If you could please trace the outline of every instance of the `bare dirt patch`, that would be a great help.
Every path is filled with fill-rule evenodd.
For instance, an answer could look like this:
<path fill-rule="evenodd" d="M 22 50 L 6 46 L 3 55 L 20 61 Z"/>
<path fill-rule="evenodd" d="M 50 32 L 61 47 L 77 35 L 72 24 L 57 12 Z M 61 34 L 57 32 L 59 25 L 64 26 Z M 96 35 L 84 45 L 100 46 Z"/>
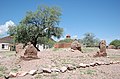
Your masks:
<path fill-rule="evenodd" d="M 73 65 L 77 65 L 81 63 L 91 63 L 97 61 L 109 62 L 112 61 L 120 61 L 120 50 L 108 49 L 107 48 L 107 52 L 108 56 L 106 57 L 99 57 L 95 58 L 94 59 L 93 54 L 95 54 L 98 49 L 90 48 L 84 48 L 83 51 L 85 53 L 82 53 L 78 51 L 73 52 L 68 49 L 51 49 L 40 52 L 38 52 L 38 57 L 41 59 L 36 59 L 28 61 L 20 60 L 15 54 L 15 52 L 0 52 L 0 76 L 3 77 L 3 75 L 7 75 L 12 71 L 16 72 L 19 71 L 29 71 L 34 69 L 45 68 L 60 68 L 64 66 L 66 66 L 70 64 Z M 66 71 L 65 73 L 56 73 L 58 72 L 47 73 L 37 74 L 33 76 L 31 75 L 27 75 L 23 77 L 17 77 L 12 79 L 119 79 L 120 77 L 120 64 L 112 64 L 110 65 L 104 65 L 92 67 L 82 68 L 78 68 L 74 70 L 70 71 Z"/>

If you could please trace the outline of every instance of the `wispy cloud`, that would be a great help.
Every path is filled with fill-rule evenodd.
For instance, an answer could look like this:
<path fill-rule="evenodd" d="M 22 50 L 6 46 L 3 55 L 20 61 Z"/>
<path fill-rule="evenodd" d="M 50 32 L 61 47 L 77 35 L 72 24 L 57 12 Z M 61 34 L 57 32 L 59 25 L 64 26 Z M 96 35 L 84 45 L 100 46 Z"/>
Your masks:
<path fill-rule="evenodd" d="M 0 26 L 0 36 L 4 36 L 4 34 L 6 34 L 8 30 L 8 26 L 10 26 L 15 25 L 13 21 L 9 20 L 11 21 L 7 21 L 5 24 L 1 25 Z"/>
<path fill-rule="evenodd" d="M 74 35 L 73 37 L 72 35 L 72 39 L 78 39 L 78 35 Z"/>

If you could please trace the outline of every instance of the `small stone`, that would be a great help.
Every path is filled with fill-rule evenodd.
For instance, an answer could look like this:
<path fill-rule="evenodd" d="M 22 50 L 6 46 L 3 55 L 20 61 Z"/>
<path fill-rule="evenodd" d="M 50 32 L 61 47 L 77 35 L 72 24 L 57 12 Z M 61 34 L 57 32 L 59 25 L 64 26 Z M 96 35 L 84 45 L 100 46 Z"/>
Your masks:
<path fill-rule="evenodd" d="M 105 65 L 110 65 L 110 62 L 105 62 Z"/>
<path fill-rule="evenodd" d="M 43 69 L 39 68 L 41 69 L 38 69 L 37 74 L 39 74 L 43 73 Z"/>
<path fill-rule="evenodd" d="M 36 74 L 37 70 L 31 70 L 28 72 L 31 76 L 32 75 Z"/>
<path fill-rule="evenodd" d="M 90 66 L 94 67 L 95 65 L 96 67 L 96 63 L 90 63 Z"/>
<path fill-rule="evenodd" d="M 100 61 L 96 61 L 97 66 L 98 65 L 101 65 L 101 62 Z"/>
<path fill-rule="evenodd" d="M 51 73 L 52 72 L 51 69 L 47 68 L 42 68 L 43 72 L 47 73 Z"/>
<path fill-rule="evenodd" d="M 23 71 L 19 71 L 17 75 L 18 76 L 22 77 L 28 74 L 28 72 Z"/>
<path fill-rule="evenodd" d="M 81 68 L 79 67 L 85 68 L 86 66 L 86 64 L 81 63 L 76 67 Z"/>
<path fill-rule="evenodd" d="M 105 63 L 106 62 L 97 61 L 96 64 L 99 65 L 104 65 Z"/>
<path fill-rule="evenodd" d="M 105 62 L 97 61 L 96 64 L 99 65 L 105 65 Z"/>
<path fill-rule="evenodd" d="M 120 61 L 116 61 L 117 65 L 118 63 L 119 65 Z"/>
<path fill-rule="evenodd" d="M 69 70 L 73 70 L 77 68 L 76 67 L 72 65 L 68 65 L 67 69 Z"/>
<path fill-rule="evenodd" d="M 21 68 L 21 65 L 16 66 L 19 68 Z"/>
<path fill-rule="evenodd" d="M 105 65 L 105 62 L 101 62 L 101 65 Z"/>
<path fill-rule="evenodd" d="M 107 58 L 110 58 L 110 56 L 107 56 Z"/>
<path fill-rule="evenodd" d="M 51 71 L 54 72 L 60 72 L 60 70 L 56 68 L 52 68 Z"/>
<path fill-rule="evenodd" d="M 113 64 L 119 64 L 120 62 L 120 61 L 114 61 Z"/>
<path fill-rule="evenodd" d="M 62 73 L 66 72 L 67 71 L 67 67 L 63 66 L 65 67 L 61 67 L 60 70 Z"/>
<path fill-rule="evenodd" d="M 17 75 L 17 73 L 11 72 L 9 73 L 9 77 L 16 77 Z"/>
<path fill-rule="evenodd" d="M 85 67 L 89 67 L 91 65 L 88 64 L 84 64 L 87 66 Z"/>
<path fill-rule="evenodd" d="M 69 51 L 74 52 L 76 51 L 72 49 Z"/>
<path fill-rule="evenodd" d="M 54 67 L 56 66 L 55 63 L 52 63 L 51 66 Z"/>
<path fill-rule="evenodd" d="M 113 64 L 113 61 L 110 61 L 110 64 Z"/>

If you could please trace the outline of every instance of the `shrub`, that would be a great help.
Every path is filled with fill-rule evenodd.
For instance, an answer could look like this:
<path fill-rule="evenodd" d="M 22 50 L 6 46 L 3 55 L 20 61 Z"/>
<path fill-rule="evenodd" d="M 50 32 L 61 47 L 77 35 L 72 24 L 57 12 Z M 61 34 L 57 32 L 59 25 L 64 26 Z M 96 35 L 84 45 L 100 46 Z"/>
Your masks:
<path fill-rule="evenodd" d="M 67 38 L 63 40 L 58 41 L 60 42 L 58 43 L 68 43 L 73 42 L 73 39 Z"/>
<path fill-rule="evenodd" d="M 113 45 L 109 45 L 108 48 L 109 49 L 115 49 L 117 47 Z"/>
<path fill-rule="evenodd" d="M 120 45 L 120 40 L 116 40 L 118 39 L 114 40 L 110 43 L 110 45 L 114 45 L 117 49 Z"/>
<path fill-rule="evenodd" d="M 118 46 L 117 49 L 120 49 L 120 46 Z"/>

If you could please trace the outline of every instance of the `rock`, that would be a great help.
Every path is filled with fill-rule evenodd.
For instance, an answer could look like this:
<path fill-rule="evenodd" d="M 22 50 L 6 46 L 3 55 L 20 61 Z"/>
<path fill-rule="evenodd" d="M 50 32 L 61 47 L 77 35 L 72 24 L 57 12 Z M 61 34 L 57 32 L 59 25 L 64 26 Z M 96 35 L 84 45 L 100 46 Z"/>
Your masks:
<path fill-rule="evenodd" d="M 101 62 L 101 65 L 105 65 L 105 62 Z"/>
<path fill-rule="evenodd" d="M 98 65 L 102 65 L 102 63 L 103 62 L 99 61 L 94 62 Z"/>
<path fill-rule="evenodd" d="M 56 65 L 57 64 L 53 63 L 52 62 L 51 67 L 55 67 Z"/>
<path fill-rule="evenodd" d="M 114 49 L 117 48 L 113 45 L 110 45 L 109 44 L 108 49 Z"/>
<path fill-rule="evenodd" d="M 119 64 L 120 62 L 120 61 L 114 61 L 113 64 Z"/>
<path fill-rule="evenodd" d="M 17 75 L 18 76 L 22 77 L 28 74 L 28 72 L 23 71 L 19 71 Z"/>
<path fill-rule="evenodd" d="M 103 40 L 99 43 L 99 47 L 100 51 L 99 51 L 94 55 L 92 56 L 95 57 L 102 57 L 100 56 L 104 57 L 107 56 L 106 49 L 106 42 L 107 41 Z"/>
<path fill-rule="evenodd" d="M 96 66 L 96 63 L 90 63 L 89 65 L 93 67 Z"/>
<path fill-rule="evenodd" d="M 37 53 L 37 49 L 33 46 L 34 45 L 29 42 L 27 46 L 26 46 L 24 50 L 24 54 L 21 56 L 20 57 L 21 59 L 26 60 L 38 59 Z"/>
<path fill-rule="evenodd" d="M 60 72 L 60 70 L 56 68 L 52 68 L 51 71 L 54 72 Z"/>
<path fill-rule="evenodd" d="M 89 67 L 91 65 L 88 64 L 84 64 L 87 66 L 85 67 Z"/>
<path fill-rule="evenodd" d="M 76 51 L 72 49 L 69 51 L 73 52 Z"/>
<path fill-rule="evenodd" d="M 107 58 L 110 58 L 110 56 L 107 56 Z"/>
<path fill-rule="evenodd" d="M 28 43 L 28 47 L 27 45 L 24 55 L 24 57 L 29 58 L 38 58 L 37 53 L 37 49 L 32 45 L 34 44 Z"/>
<path fill-rule="evenodd" d="M 78 68 L 82 67 L 80 68 L 85 68 L 86 66 L 86 64 L 81 63 L 76 67 Z"/>
<path fill-rule="evenodd" d="M 9 77 L 16 77 L 17 75 L 18 74 L 14 72 L 10 72 L 9 75 Z"/>
<path fill-rule="evenodd" d="M 64 66 L 60 68 L 60 71 L 63 73 L 67 71 L 67 67 Z"/>
<path fill-rule="evenodd" d="M 37 74 L 42 74 L 43 72 L 43 70 L 39 71 L 41 70 L 37 71 Z"/>
<path fill-rule="evenodd" d="M 1 59 L 4 57 L 0 56 L 0 60 Z"/>
<path fill-rule="evenodd" d="M 120 62 L 120 61 L 116 61 L 118 65 Z"/>
<path fill-rule="evenodd" d="M 16 45 L 16 53 L 18 53 L 22 52 L 24 44 L 20 43 Z"/>
<path fill-rule="evenodd" d="M 105 62 L 99 61 L 97 61 L 96 64 L 99 65 L 105 65 Z"/>
<path fill-rule="evenodd" d="M 106 62 L 103 64 L 107 65 L 110 65 L 110 62 Z"/>
<path fill-rule="evenodd" d="M 43 69 L 41 68 L 39 68 L 37 72 L 37 74 L 39 74 L 43 73 Z"/>
<path fill-rule="evenodd" d="M 76 40 L 74 40 L 71 45 L 71 49 L 76 50 L 82 51 L 81 50 L 81 44 Z"/>
<path fill-rule="evenodd" d="M 68 70 L 72 70 L 76 69 L 76 66 L 70 65 L 69 64 L 67 68 Z"/>
<path fill-rule="evenodd" d="M 110 64 L 113 64 L 113 61 L 110 61 Z"/>
<path fill-rule="evenodd" d="M 28 74 L 33 75 L 37 73 L 37 70 L 30 70 L 28 73 Z"/>
<path fill-rule="evenodd" d="M 51 73 L 52 72 L 51 69 L 47 68 L 42 68 L 43 72 L 47 73 Z"/>

